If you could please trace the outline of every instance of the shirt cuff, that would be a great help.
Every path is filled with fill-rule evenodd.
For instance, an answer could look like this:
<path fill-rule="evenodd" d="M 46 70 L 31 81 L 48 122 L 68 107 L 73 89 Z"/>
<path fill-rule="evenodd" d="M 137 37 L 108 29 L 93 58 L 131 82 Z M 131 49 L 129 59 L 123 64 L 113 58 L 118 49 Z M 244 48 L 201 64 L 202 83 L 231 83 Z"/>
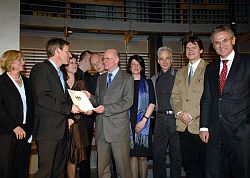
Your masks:
<path fill-rule="evenodd" d="M 208 128 L 203 127 L 199 129 L 201 130 L 199 131 L 208 131 Z"/>
<path fill-rule="evenodd" d="M 176 116 L 179 117 L 179 114 L 183 111 L 178 111 L 180 112 L 177 112 Z"/>

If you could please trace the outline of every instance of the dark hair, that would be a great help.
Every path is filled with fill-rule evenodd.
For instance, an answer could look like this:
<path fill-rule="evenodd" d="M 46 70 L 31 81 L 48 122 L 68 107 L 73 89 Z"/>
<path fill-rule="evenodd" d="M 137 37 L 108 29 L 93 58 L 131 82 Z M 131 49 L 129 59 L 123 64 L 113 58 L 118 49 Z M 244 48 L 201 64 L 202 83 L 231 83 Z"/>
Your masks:
<path fill-rule="evenodd" d="M 63 39 L 59 38 L 53 38 L 49 40 L 46 45 L 46 50 L 48 58 L 53 57 L 55 55 L 55 51 L 57 47 L 61 49 L 62 50 L 64 45 L 69 45 L 69 42 Z"/>
<path fill-rule="evenodd" d="M 66 66 L 70 65 L 68 64 L 63 64 L 63 66 L 62 64 L 60 68 L 64 75 L 65 75 L 68 81 L 69 77 L 69 75 L 68 77 Z M 77 62 L 78 59 L 78 56 L 75 54 L 71 53 L 71 56 L 73 56 L 69 59 L 75 58 Z"/>
<path fill-rule="evenodd" d="M 203 44 L 201 40 L 198 36 L 191 36 L 184 42 L 184 46 L 186 49 L 186 45 L 190 42 L 193 44 L 197 44 L 199 46 L 200 50 L 201 50 L 205 51 L 204 50 Z M 202 54 L 201 55 L 202 57 Z"/>
<path fill-rule="evenodd" d="M 90 54 L 91 56 L 92 52 L 88 50 L 84 50 L 86 51 L 81 52 L 79 59 L 79 62 L 83 60 L 84 57 L 88 54 Z"/>
<path fill-rule="evenodd" d="M 128 61 L 127 68 L 127 72 L 130 74 L 132 74 L 130 67 L 131 69 L 131 63 L 133 59 L 137 61 L 140 65 L 142 69 L 140 72 L 141 76 L 145 78 L 146 78 L 145 69 L 145 65 L 144 60 L 141 56 L 137 55 L 134 55 L 130 57 Z"/>

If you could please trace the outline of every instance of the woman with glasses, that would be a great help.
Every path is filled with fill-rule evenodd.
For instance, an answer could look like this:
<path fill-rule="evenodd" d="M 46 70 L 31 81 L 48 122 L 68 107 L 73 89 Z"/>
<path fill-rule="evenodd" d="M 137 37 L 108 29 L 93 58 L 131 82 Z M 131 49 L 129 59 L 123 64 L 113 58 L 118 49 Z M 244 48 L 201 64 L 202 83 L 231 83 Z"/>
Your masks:
<path fill-rule="evenodd" d="M 127 71 L 133 76 L 134 80 L 134 102 L 130 110 L 130 120 L 131 124 L 130 129 L 130 155 L 131 177 L 134 178 L 138 178 L 138 172 L 140 178 L 147 178 L 148 169 L 147 160 L 147 156 L 151 155 L 152 133 L 151 134 L 150 117 L 154 110 L 155 104 L 155 95 L 152 81 L 150 79 L 146 79 L 145 72 L 145 65 L 144 61 L 142 57 L 138 55 L 135 55 L 130 57 L 128 62 Z"/>
<path fill-rule="evenodd" d="M 1 68 L 5 71 L 0 77 L 0 154 L 0 178 L 27 178 L 29 171 L 29 162 L 31 145 L 32 115 L 33 110 L 32 107 L 31 91 L 29 83 L 29 79 L 20 74 L 24 69 L 25 62 L 21 51 L 13 50 L 8 51 L 4 52 L 0 60 L 0 64 Z"/>

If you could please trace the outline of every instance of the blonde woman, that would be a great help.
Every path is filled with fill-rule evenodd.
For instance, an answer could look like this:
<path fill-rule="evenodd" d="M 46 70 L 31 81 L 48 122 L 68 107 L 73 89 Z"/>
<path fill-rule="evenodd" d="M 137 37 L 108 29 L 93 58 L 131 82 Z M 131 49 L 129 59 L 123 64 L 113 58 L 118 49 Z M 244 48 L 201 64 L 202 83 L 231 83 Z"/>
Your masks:
<path fill-rule="evenodd" d="M 30 138 L 32 125 L 32 105 L 31 92 L 28 78 L 20 74 L 24 69 L 25 62 L 21 51 L 9 50 L 4 53 L 1 58 L 0 61 L 1 68 L 5 71 L 0 77 L 0 154 L 0 178 L 28 178 L 29 162 L 30 150 L 31 146 L 28 140 Z"/>

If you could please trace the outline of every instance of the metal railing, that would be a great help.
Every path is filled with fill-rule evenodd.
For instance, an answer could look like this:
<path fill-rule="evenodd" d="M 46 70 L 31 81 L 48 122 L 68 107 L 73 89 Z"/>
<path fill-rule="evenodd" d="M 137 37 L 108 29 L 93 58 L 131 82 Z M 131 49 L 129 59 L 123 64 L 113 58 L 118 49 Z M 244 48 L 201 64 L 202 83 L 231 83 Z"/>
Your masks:
<path fill-rule="evenodd" d="M 21 15 L 44 16 L 62 18 L 82 19 L 115 21 L 134 22 L 143 22 L 148 23 L 152 22 L 157 23 L 170 23 L 193 24 L 222 24 L 220 23 L 229 24 L 233 21 L 238 24 L 247 24 L 249 21 L 248 6 L 249 4 L 247 0 L 242 0 L 232 1 L 226 0 L 222 1 L 210 0 L 205 3 L 198 3 L 202 1 L 184 1 L 169 1 L 161 0 L 155 1 L 151 0 L 139 0 L 109 1 L 110 3 L 96 3 L 89 1 L 65 0 L 58 1 L 52 0 L 37 1 L 31 0 L 21 0 Z M 233 5 L 228 2 L 234 2 L 234 5 Z"/>

